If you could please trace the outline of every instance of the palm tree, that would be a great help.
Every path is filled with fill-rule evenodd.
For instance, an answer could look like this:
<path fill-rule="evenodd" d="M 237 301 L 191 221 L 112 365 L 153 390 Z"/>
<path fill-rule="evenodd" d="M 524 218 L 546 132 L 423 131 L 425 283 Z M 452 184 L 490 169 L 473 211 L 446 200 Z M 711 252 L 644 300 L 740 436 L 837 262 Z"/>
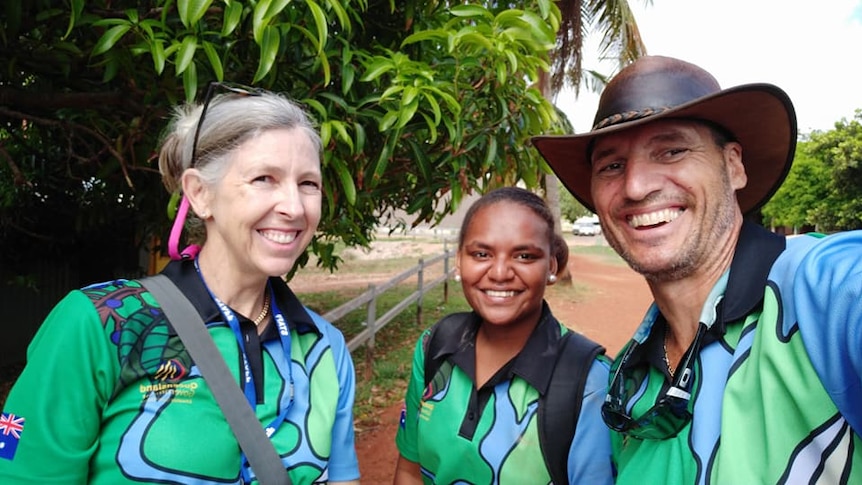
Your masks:
<path fill-rule="evenodd" d="M 613 73 L 603 74 L 593 71 L 584 72 L 582 62 L 582 51 L 585 38 L 592 31 L 603 33 L 599 54 L 601 58 L 615 58 L 620 69 L 646 53 L 646 48 L 641 37 L 636 21 L 627 0 L 560 0 L 556 2 L 561 14 L 561 26 L 557 33 L 556 49 L 551 56 L 551 71 L 540 78 L 542 94 L 553 101 L 561 90 L 566 86 L 573 87 L 577 96 L 583 83 L 590 89 L 598 91 Z M 556 231 L 562 233 L 560 222 L 561 216 L 557 177 L 553 173 L 545 175 L 545 198 L 555 217 Z M 561 282 L 571 284 L 571 274 L 566 267 L 560 278 Z M 651 4 L 653 0 L 645 0 L 646 4 Z"/>

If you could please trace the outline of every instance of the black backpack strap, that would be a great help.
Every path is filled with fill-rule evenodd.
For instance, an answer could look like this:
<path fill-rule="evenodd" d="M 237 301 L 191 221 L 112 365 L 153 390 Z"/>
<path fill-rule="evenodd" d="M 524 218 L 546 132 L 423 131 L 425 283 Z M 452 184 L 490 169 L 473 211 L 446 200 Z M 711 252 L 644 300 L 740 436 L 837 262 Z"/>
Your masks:
<path fill-rule="evenodd" d="M 605 353 L 605 348 L 580 334 L 570 331 L 561 337 L 557 359 L 546 394 L 539 399 L 538 417 L 539 437 L 542 453 L 554 484 L 559 485 L 568 483 L 568 455 L 576 430 L 578 418 L 580 414 L 586 381 L 595 356 Z"/>
<path fill-rule="evenodd" d="M 450 342 L 457 338 L 459 340 L 465 324 L 472 318 L 473 312 L 461 312 L 448 315 L 439 321 L 431 328 L 429 336 L 425 343 L 424 378 L 424 386 L 427 387 L 445 360 L 448 355 L 443 348 L 445 342 Z"/>

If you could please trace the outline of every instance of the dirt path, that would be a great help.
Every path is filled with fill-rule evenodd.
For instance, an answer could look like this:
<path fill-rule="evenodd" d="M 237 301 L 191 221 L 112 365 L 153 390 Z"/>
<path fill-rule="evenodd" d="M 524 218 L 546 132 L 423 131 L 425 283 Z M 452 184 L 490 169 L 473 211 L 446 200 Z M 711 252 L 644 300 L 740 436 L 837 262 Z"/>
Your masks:
<path fill-rule="evenodd" d="M 549 293 L 547 299 L 556 317 L 568 326 L 603 344 L 608 350 L 608 354 L 613 356 L 632 334 L 651 300 L 647 286 L 641 277 L 621 263 L 613 264 L 604 261 L 602 257 L 572 254 L 569 264 L 576 285 L 586 287 L 585 295 L 576 301 Z M 384 410 L 380 418 L 380 425 L 357 434 L 356 443 L 363 485 L 391 484 L 397 455 L 394 439 L 399 420 L 401 403 Z"/>

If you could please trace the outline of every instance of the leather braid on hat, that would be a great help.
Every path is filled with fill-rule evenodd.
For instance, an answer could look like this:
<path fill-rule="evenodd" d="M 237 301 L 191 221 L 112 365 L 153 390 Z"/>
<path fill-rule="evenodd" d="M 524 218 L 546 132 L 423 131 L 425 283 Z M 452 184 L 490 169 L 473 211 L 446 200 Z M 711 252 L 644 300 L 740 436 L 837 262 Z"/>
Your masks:
<path fill-rule="evenodd" d="M 601 120 L 593 126 L 593 130 L 601 129 L 607 126 L 639 119 L 659 114 L 668 110 L 672 109 L 672 107 L 663 107 L 659 108 L 647 108 L 642 110 L 632 111 L 628 111 L 611 115 Z"/>

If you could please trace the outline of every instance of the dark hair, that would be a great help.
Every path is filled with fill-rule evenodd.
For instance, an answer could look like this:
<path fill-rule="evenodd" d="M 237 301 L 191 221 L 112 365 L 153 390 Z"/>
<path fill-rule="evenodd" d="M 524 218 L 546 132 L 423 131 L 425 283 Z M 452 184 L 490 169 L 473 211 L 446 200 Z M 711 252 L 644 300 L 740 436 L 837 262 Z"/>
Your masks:
<path fill-rule="evenodd" d="M 557 274 L 561 273 L 566 267 L 569 255 L 569 248 L 563 237 L 555 232 L 555 218 L 544 200 L 536 194 L 527 190 L 517 187 L 503 187 L 488 192 L 472 204 L 465 215 L 461 227 L 458 239 L 459 250 L 463 245 L 466 232 L 475 215 L 479 210 L 501 202 L 512 202 L 529 209 L 547 223 L 547 236 L 552 253 L 557 262 Z"/>

